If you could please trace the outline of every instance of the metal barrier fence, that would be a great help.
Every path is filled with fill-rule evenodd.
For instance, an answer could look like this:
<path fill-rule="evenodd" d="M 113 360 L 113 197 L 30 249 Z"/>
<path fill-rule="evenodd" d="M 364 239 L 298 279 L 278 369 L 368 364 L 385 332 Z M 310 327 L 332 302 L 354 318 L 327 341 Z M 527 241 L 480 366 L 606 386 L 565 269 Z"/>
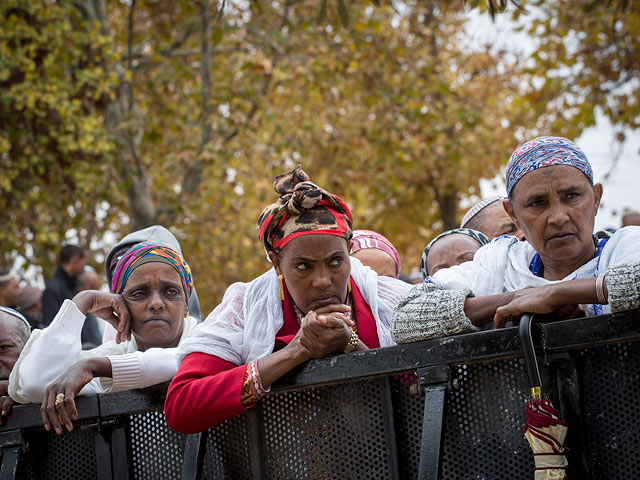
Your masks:
<path fill-rule="evenodd" d="M 256 407 L 201 434 L 184 436 L 167 428 L 162 411 L 166 385 L 140 391 L 105 394 L 77 399 L 79 417 L 73 432 L 59 436 L 42 430 L 38 405 L 16 406 L 0 434 L 2 461 L 0 478 L 39 479 L 122 479 L 203 478 L 208 479 L 297 478 L 400 479 L 420 478 L 465 479 L 533 479 L 533 455 L 521 431 L 524 424 L 524 399 L 528 391 L 516 328 L 462 335 L 311 361 L 283 378 Z M 640 312 L 636 312 L 536 325 L 533 333 L 545 386 L 569 427 L 568 441 L 569 479 L 628 479 L 640 476 Z"/>

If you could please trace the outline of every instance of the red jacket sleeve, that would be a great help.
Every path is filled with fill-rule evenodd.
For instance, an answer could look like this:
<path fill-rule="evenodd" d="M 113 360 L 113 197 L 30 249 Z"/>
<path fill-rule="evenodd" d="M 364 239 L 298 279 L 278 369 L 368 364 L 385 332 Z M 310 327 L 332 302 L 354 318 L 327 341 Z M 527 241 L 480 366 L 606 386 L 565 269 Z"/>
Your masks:
<path fill-rule="evenodd" d="M 171 428 L 179 432 L 187 434 L 200 432 L 227 419 L 242 413 L 246 408 L 240 403 L 242 386 L 246 369 L 246 365 L 239 366 L 215 356 L 196 352 L 188 355 L 184 358 L 168 389 L 164 407 L 166 421 Z"/>

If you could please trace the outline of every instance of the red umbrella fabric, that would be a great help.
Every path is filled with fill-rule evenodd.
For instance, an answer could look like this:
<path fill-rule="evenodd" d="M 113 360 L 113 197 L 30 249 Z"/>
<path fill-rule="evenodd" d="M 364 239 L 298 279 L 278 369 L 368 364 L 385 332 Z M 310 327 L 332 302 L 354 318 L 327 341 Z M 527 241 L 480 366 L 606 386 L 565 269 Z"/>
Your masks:
<path fill-rule="evenodd" d="M 567 479 L 565 472 L 568 463 L 564 455 L 566 449 L 564 442 L 568 428 L 568 424 L 559 418 L 558 413 L 549 400 L 540 400 L 536 399 L 526 402 L 526 424 L 523 431 L 533 451 L 536 468 L 534 480 L 556 479 L 560 480 Z"/>
<path fill-rule="evenodd" d="M 520 320 L 519 333 L 525 365 L 531 390 L 531 396 L 526 403 L 526 423 L 523 432 L 533 451 L 536 468 L 534 480 L 566 480 L 565 470 L 568 464 L 564 454 L 566 449 L 564 442 L 567 432 L 568 424 L 562 420 L 550 401 L 542 392 L 542 385 L 531 334 L 531 315 L 525 313 Z"/>

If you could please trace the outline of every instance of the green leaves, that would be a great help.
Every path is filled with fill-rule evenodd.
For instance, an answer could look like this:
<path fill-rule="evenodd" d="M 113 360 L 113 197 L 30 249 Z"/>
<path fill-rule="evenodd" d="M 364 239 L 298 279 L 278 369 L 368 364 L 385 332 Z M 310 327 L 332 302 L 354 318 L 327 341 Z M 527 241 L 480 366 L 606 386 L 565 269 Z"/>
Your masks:
<path fill-rule="evenodd" d="M 104 128 L 102 103 L 115 87 L 112 77 L 107 75 L 102 66 L 111 41 L 99 33 L 98 26 L 82 21 L 72 5 L 8 0 L 0 4 L 0 16 L 3 20 L 3 33 L 0 38 L 0 156 L 3 165 L 0 186 L 0 222 L 5 226 L 0 233 L 3 255 L 25 254 L 32 249 L 41 251 L 43 245 L 59 248 L 54 242 L 66 237 L 64 232 L 78 224 L 68 214 L 67 205 L 73 200 L 81 203 L 77 211 L 87 229 L 95 216 L 95 197 L 101 190 L 110 186 L 102 183 L 104 178 L 86 166 L 96 162 L 108 162 L 113 147 Z M 44 255 L 40 264 L 47 270 L 51 266 Z"/>
<path fill-rule="evenodd" d="M 136 2 L 129 53 L 129 2 L 108 2 L 107 30 L 67 2 L 6 0 L 0 4 L 0 160 L 0 242 L 7 258 L 33 251 L 32 263 L 52 268 L 60 242 L 71 229 L 99 255 L 110 248 L 103 238 L 120 237 L 144 218 L 167 225 L 178 236 L 195 276 L 204 311 L 212 309 L 229 283 L 254 277 L 268 267 L 256 236 L 255 219 L 265 205 L 274 201 L 272 177 L 301 162 L 313 180 L 345 198 L 353 209 L 357 227 L 382 231 L 400 250 L 406 267 L 417 266 L 424 243 L 446 225 L 456 224 L 458 200 L 479 191 L 478 180 L 496 175 L 520 137 L 533 128 L 573 136 L 592 121 L 595 106 L 607 105 L 604 111 L 622 125 L 635 125 L 640 117 L 637 89 L 615 89 L 633 75 L 640 39 L 638 11 L 629 5 L 624 17 L 605 5 L 584 13 L 589 0 L 543 2 L 550 15 L 539 17 L 533 27 L 540 45 L 526 68 L 489 48 L 465 49 L 457 40 L 464 35 L 465 7 L 459 2 L 406 1 L 400 16 L 389 1 L 353 0 L 227 2 L 223 15 L 210 24 L 207 39 L 211 62 L 209 98 L 203 99 L 201 18 L 193 2 Z M 489 15 L 518 2 L 475 0 L 468 5 Z M 210 128 L 211 137 L 201 142 L 203 128 Z M 574 72 L 569 78 L 551 74 L 560 71 Z M 530 0 L 526 5 L 543 6 L 542 0 Z"/>

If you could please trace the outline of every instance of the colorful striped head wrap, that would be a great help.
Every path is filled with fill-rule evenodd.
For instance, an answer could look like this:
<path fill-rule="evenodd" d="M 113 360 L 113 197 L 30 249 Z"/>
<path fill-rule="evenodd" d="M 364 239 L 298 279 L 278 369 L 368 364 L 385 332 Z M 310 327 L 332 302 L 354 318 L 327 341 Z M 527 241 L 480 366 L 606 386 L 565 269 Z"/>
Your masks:
<path fill-rule="evenodd" d="M 258 218 L 259 238 L 264 241 L 264 246 L 267 252 L 273 251 L 277 253 L 291 240 L 300 236 L 308 234 L 325 234 L 339 236 L 349 241 L 352 236 L 352 225 L 353 221 L 351 213 L 345 202 L 337 196 L 326 191 L 310 181 L 308 176 L 299 166 L 292 171 L 278 176 L 274 179 L 274 189 L 280 196 L 279 200 L 265 209 Z"/>
<path fill-rule="evenodd" d="M 421 271 L 424 279 L 426 279 L 429 275 L 427 268 L 427 257 L 429 251 L 438 240 L 449 235 L 456 234 L 463 234 L 475 239 L 482 247 L 490 242 L 489 238 L 481 232 L 472 229 L 464 228 L 457 229 L 449 230 L 438 235 L 427 244 L 423 252 L 421 262 Z"/>
<path fill-rule="evenodd" d="M 124 291 L 127 281 L 132 272 L 138 267 L 144 264 L 152 262 L 158 262 L 165 263 L 173 267 L 179 274 L 182 281 L 183 290 L 185 295 L 185 302 L 188 302 L 190 296 L 193 289 L 193 284 L 190 267 L 184 259 L 174 248 L 167 244 L 157 242 L 147 241 L 135 244 L 121 257 L 116 266 L 112 280 L 111 291 L 120 294 Z"/>
<path fill-rule="evenodd" d="M 381 234 L 370 230 L 354 230 L 352 240 L 353 242 L 350 254 L 353 254 L 364 249 L 377 249 L 386 253 L 395 261 L 396 267 L 396 278 L 398 278 L 401 268 L 400 256 L 397 250 L 389 240 Z"/>
<path fill-rule="evenodd" d="M 512 154 L 507 164 L 506 175 L 507 191 L 509 198 L 515 185 L 523 176 L 532 171 L 540 168 L 558 165 L 567 165 L 575 167 L 585 174 L 585 175 L 593 185 L 593 173 L 592 168 L 585 154 L 574 142 L 562 137 L 542 136 L 529 141 L 519 146 Z"/>

